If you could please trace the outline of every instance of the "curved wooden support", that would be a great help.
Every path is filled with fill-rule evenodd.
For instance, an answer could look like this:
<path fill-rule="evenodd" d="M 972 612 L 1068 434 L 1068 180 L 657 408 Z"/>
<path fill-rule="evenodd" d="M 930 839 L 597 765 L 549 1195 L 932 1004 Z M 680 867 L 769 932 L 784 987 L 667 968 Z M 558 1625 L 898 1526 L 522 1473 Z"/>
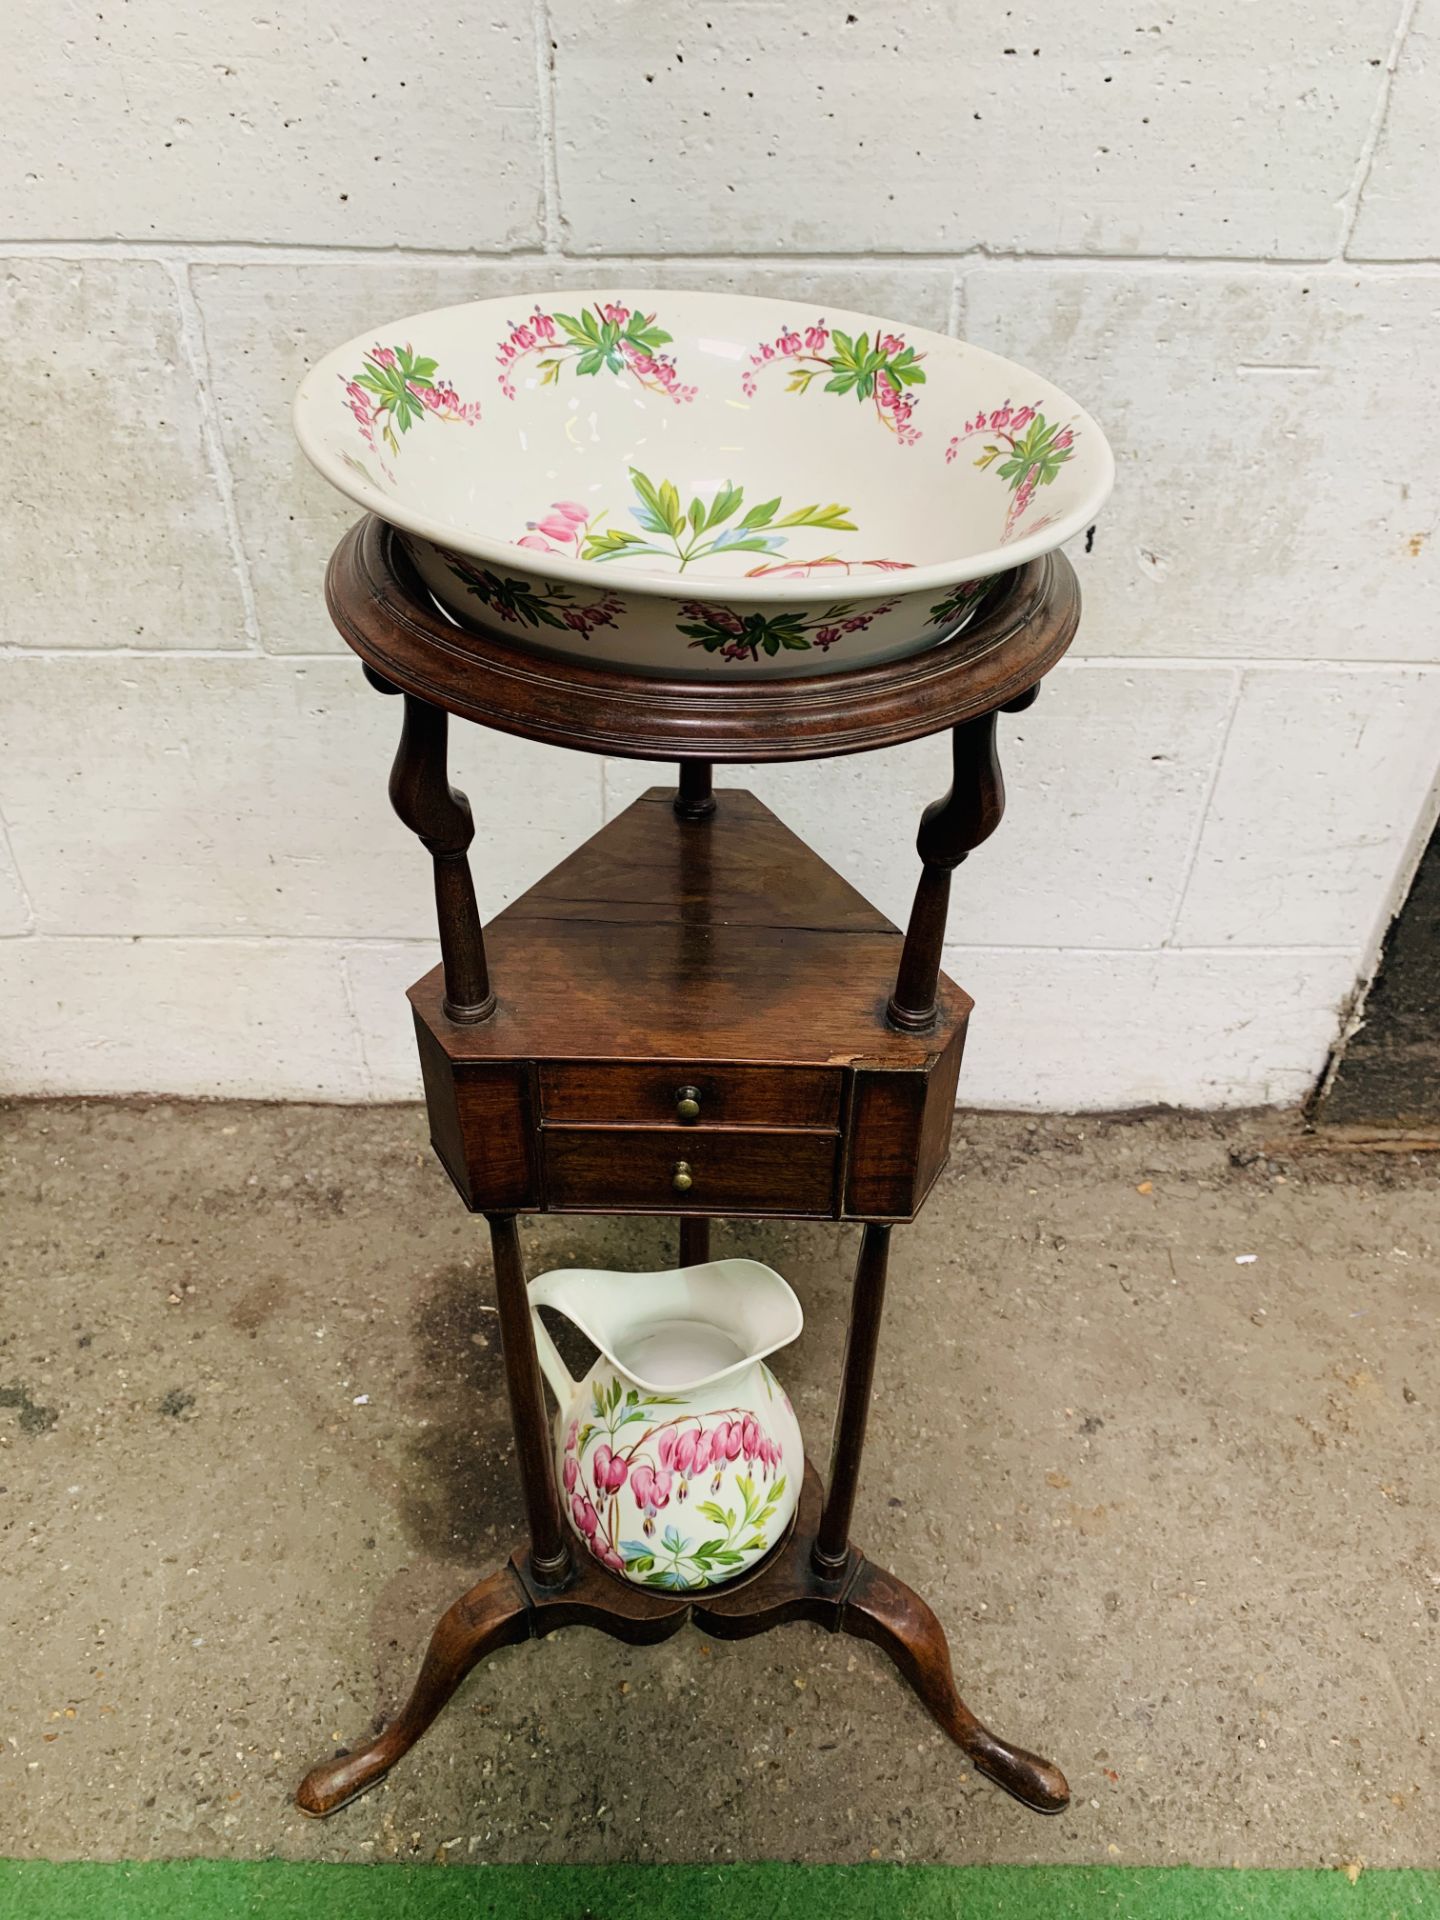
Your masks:
<path fill-rule="evenodd" d="M 955 1689 L 946 1637 L 931 1609 L 902 1582 L 849 1548 L 840 1576 L 828 1579 L 816 1568 L 814 1547 L 821 1511 L 820 1479 L 807 1461 L 794 1528 L 755 1573 L 719 1587 L 688 1594 L 660 1592 L 619 1579 L 582 1554 L 562 1585 L 539 1585 L 528 1547 L 454 1604 L 438 1622 L 410 1697 L 395 1720 L 363 1748 L 319 1764 L 305 1777 L 295 1797 L 301 1810 L 314 1818 L 331 1814 L 381 1779 L 420 1738 L 477 1663 L 493 1650 L 572 1626 L 587 1626 L 632 1645 L 657 1644 L 688 1622 L 716 1638 L 747 1638 L 789 1623 L 803 1621 L 870 1641 L 887 1654 L 942 1728 L 971 1758 L 976 1768 L 1030 1807 L 1046 1813 L 1060 1812 L 1070 1797 L 1064 1777 L 1052 1764 L 997 1737 L 972 1714 Z"/>
<path fill-rule="evenodd" d="M 394 810 L 432 854 L 436 905 L 445 981 L 444 1011 L 449 1019 L 463 1024 L 484 1020 L 494 1009 L 496 999 L 490 988 L 484 941 L 467 854 L 475 829 L 467 797 L 449 784 L 446 770 L 447 712 L 406 692 L 401 737 L 390 775 L 389 794 Z M 381 678 L 366 670 L 374 685 Z"/>
<path fill-rule="evenodd" d="M 906 933 L 896 984 L 886 1013 L 890 1025 L 903 1031 L 922 1031 L 932 1025 L 937 1015 L 937 988 L 953 870 L 1000 825 L 1006 797 L 995 741 L 996 710 L 952 729 L 953 777 L 949 792 L 923 812 L 916 846 L 923 864 Z"/>
<path fill-rule="evenodd" d="M 411 1694 L 399 1716 L 366 1746 L 313 1767 L 296 1793 L 296 1804 L 303 1813 L 318 1818 L 332 1813 L 380 1780 L 423 1735 L 475 1665 L 489 1652 L 530 1637 L 529 1599 L 513 1568 L 507 1565 L 477 1585 L 447 1610 L 436 1626 Z"/>
<path fill-rule="evenodd" d="M 976 1769 L 1032 1810 L 1049 1814 L 1061 1812 L 1069 1804 L 1069 1787 L 1062 1772 L 1054 1764 L 993 1734 L 967 1707 L 956 1689 L 946 1636 L 931 1608 L 903 1582 L 882 1568 L 862 1562 L 843 1602 L 839 1630 L 879 1646 L 891 1659 L 944 1732 L 970 1757 Z"/>

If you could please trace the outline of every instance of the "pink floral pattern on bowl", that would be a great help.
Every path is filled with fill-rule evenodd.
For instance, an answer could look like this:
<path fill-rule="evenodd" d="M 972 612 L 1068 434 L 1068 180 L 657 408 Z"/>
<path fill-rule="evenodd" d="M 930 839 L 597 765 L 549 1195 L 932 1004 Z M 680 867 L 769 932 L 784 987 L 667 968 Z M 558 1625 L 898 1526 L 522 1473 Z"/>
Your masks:
<path fill-rule="evenodd" d="M 817 614 L 800 607 L 769 614 L 708 602 L 688 602 L 681 605 L 677 631 L 691 637 L 690 644 L 729 662 L 757 662 L 762 653 L 774 658 L 778 653 L 817 650 L 823 655 L 848 634 L 865 632 L 879 618 L 892 612 L 899 602 L 892 599 L 857 607 L 852 603 L 836 601 Z"/>
<path fill-rule="evenodd" d="M 411 345 L 389 347 L 376 344 L 364 357 L 361 370 L 344 382 L 345 401 L 365 441 L 391 482 L 394 478 L 380 447 L 397 456 L 400 449 L 399 437 L 427 419 L 476 426 L 482 415 L 479 401 L 465 402 L 448 382 L 437 378 L 438 362 L 433 358 L 416 355 Z"/>
<path fill-rule="evenodd" d="M 727 554 L 754 552 L 773 553 L 785 548 L 789 530 L 805 527 L 849 533 L 857 530 L 846 505 L 812 503 L 782 514 L 780 496 L 758 503 L 742 514 L 744 490 L 727 483 L 706 497 L 694 496 L 687 507 L 670 479 L 654 480 L 633 466 L 628 470 L 636 501 L 627 509 L 642 531 L 602 524 L 611 514 L 608 507 L 595 510 L 575 501 L 553 501 L 543 519 L 529 522 L 516 544 L 523 549 L 575 557 L 592 562 L 673 562 L 682 574 L 689 566 Z"/>
<path fill-rule="evenodd" d="M 808 561 L 784 560 L 749 568 L 745 578 L 799 579 L 811 577 L 817 573 L 837 571 L 845 575 L 868 572 L 891 572 L 912 570 L 915 563 L 882 558 L 859 560 L 845 560 L 831 555 Z"/>
<path fill-rule="evenodd" d="M 511 326 L 507 337 L 498 343 L 499 383 L 505 398 L 515 400 L 514 369 L 523 361 L 535 356 L 542 386 L 558 383 L 567 365 L 580 377 L 630 372 L 642 387 L 680 404 L 694 400 L 698 387 L 682 383 L 673 359 L 662 350 L 672 342 L 672 335 L 657 324 L 656 313 L 645 314 L 618 302 L 598 302 L 575 315 L 543 311 L 538 304 L 527 321 Z"/>
<path fill-rule="evenodd" d="M 929 609 L 928 625 L 945 629 L 955 628 L 970 617 L 1000 576 L 990 576 L 979 580 L 960 583 Z"/>
<path fill-rule="evenodd" d="M 586 640 L 597 628 L 614 626 L 617 617 L 625 611 L 625 602 L 619 594 L 607 593 L 588 599 L 563 582 L 533 583 L 529 580 L 502 575 L 476 561 L 445 551 L 444 558 L 454 576 L 498 619 L 516 627 L 565 629 Z"/>
<path fill-rule="evenodd" d="M 822 391 L 842 395 L 852 392 L 861 404 L 871 403 L 877 418 L 905 446 L 917 444 L 923 435 L 911 422 L 917 399 L 907 390 L 925 383 L 927 377 L 920 363 L 924 358 L 898 333 L 876 329 L 873 344 L 868 330 L 855 337 L 838 328 L 831 331 L 822 317 L 801 330 L 785 326 L 772 342 L 762 342 L 753 352 L 740 380 L 746 397 L 757 395 L 759 374 L 776 365 L 788 368 L 786 392 L 805 393 L 821 374 L 827 374 Z"/>
<path fill-rule="evenodd" d="M 983 471 L 999 460 L 997 475 L 1009 485 L 1011 496 L 999 544 L 1006 545 L 1019 536 L 1024 518 L 1039 487 L 1051 485 L 1074 452 L 1075 432 L 1068 424 L 1047 422 L 1037 403 L 1013 409 L 1007 399 L 1002 407 L 967 418 L 964 433 L 951 438 L 944 458 L 952 464 L 966 441 L 983 436 L 985 440 L 982 453 L 972 464 Z M 1022 530 L 1029 536 L 1050 524 L 1058 516 L 1052 515 L 1031 520 Z"/>

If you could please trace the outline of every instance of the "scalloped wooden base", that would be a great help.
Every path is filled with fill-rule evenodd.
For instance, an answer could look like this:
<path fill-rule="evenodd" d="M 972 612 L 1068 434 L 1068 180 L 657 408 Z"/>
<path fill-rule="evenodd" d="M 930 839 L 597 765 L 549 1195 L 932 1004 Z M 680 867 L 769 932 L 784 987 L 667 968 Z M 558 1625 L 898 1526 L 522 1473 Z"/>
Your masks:
<path fill-rule="evenodd" d="M 716 1638 L 744 1638 L 799 1620 L 870 1641 L 887 1654 L 944 1732 L 967 1754 L 978 1771 L 1032 1810 L 1053 1815 L 1068 1806 L 1070 1789 L 1055 1765 L 1000 1738 L 975 1717 L 956 1691 L 945 1634 L 930 1607 L 901 1581 L 852 1549 L 836 1578 L 824 1577 L 815 1567 L 814 1552 L 821 1502 L 819 1476 L 808 1465 L 799 1514 L 789 1539 L 752 1578 L 686 1599 L 650 1591 L 624 1581 L 586 1558 L 560 1587 L 542 1587 L 531 1576 L 527 1548 L 452 1605 L 437 1625 L 410 1697 L 397 1718 L 367 1745 L 314 1766 L 297 1789 L 296 1804 L 308 1817 L 325 1818 L 377 1783 L 422 1736 L 473 1668 L 492 1651 L 569 1626 L 590 1626 L 632 1644 L 654 1644 L 668 1638 L 688 1622 Z"/>

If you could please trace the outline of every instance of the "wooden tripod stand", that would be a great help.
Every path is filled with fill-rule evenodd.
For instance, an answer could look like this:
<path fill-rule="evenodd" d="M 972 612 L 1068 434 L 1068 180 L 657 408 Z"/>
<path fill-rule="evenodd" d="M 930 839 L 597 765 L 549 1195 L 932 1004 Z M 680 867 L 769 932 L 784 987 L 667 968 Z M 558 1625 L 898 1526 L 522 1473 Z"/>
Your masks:
<path fill-rule="evenodd" d="M 850 1540 L 894 1224 L 913 1219 L 945 1162 L 970 999 L 939 971 L 952 871 L 999 825 L 1005 797 L 994 743 L 998 713 L 1026 707 L 1078 625 L 1078 592 L 1068 563 L 1054 553 L 1010 575 L 979 622 L 951 641 L 900 661 L 796 682 L 669 683 L 527 654 L 455 628 L 433 611 L 391 530 L 371 518 L 341 541 L 326 580 L 331 615 L 379 691 L 403 696 L 404 722 L 389 789 L 396 811 L 432 854 L 443 963 L 411 990 L 433 1145 L 467 1206 L 489 1220 L 507 1385 L 530 1539 L 440 1619 L 406 1707 L 374 1741 L 313 1767 L 296 1794 L 303 1812 L 324 1817 L 380 1779 L 424 1732 L 473 1667 L 493 1649 L 580 1623 L 636 1644 L 663 1641 L 690 1619 L 715 1637 L 744 1637 L 799 1620 L 870 1640 L 888 1654 L 942 1728 L 986 1775 L 1034 1810 L 1058 1813 L 1070 1797 L 1058 1767 L 993 1735 L 959 1698 L 943 1629 L 921 1597 L 860 1554 Z M 639 1588 L 579 1554 L 562 1516 L 516 1223 L 520 1212 L 678 1214 L 682 1265 L 707 1259 L 712 1216 L 828 1217 L 862 1225 L 829 1477 L 809 1466 L 793 1532 L 748 1578 L 686 1597 Z M 472 813 L 446 774 L 447 712 L 555 745 L 680 763 L 679 790 L 653 788 L 482 930 L 468 865 Z M 904 936 L 749 793 L 712 793 L 712 763 L 817 758 L 881 746 L 950 728 L 954 783 L 921 819 L 919 886 Z"/>

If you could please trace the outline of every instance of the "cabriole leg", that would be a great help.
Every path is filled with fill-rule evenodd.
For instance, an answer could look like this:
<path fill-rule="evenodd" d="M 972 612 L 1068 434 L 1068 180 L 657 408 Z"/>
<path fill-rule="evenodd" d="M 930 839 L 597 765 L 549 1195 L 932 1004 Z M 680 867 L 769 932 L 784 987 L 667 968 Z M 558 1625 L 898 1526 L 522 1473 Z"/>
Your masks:
<path fill-rule="evenodd" d="M 868 1562 L 863 1563 L 843 1603 L 839 1624 L 843 1632 L 871 1641 L 888 1655 L 945 1733 L 971 1758 L 975 1768 L 1034 1811 L 1057 1814 L 1069 1804 L 1069 1787 L 1062 1772 L 1054 1764 L 997 1736 L 972 1713 L 956 1689 L 947 1641 L 939 1621 L 927 1603 L 894 1575 Z"/>

